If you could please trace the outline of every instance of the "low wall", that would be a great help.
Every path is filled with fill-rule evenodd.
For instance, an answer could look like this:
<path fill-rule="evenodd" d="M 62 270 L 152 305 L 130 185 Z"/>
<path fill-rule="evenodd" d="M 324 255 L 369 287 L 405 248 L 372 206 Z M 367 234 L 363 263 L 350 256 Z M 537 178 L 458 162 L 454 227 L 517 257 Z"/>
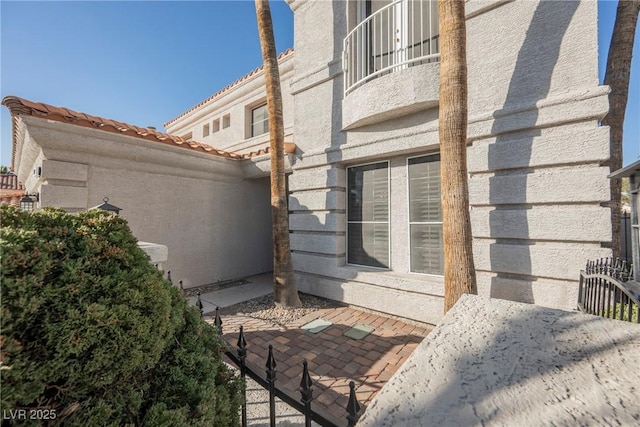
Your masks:
<path fill-rule="evenodd" d="M 386 426 L 462 426 L 481 425 L 504 426 L 550 425 L 637 425 L 640 418 L 640 373 L 636 368 L 640 363 L 640 325 L 606 319 L 595 316 L 526 304 L 466 295 L 458 302 L 377 395 L 358 423 L 359 427 Z"/>

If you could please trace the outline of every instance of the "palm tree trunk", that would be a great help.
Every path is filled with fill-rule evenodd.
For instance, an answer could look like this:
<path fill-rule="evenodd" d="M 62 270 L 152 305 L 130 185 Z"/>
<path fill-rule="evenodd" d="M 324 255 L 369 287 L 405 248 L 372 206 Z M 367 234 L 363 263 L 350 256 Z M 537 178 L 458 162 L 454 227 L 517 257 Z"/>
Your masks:
<path fill-rule="evenodd" d="M 263 60 L 269 120 L 271 175 L 271 199 L 274 264 L 274 299 L 276 306 L 287 307 L 300 307 L 301 303 L 298 295 L 290 252 L 289 229 L 284 164 L 284 133 L 282 99 L 278 65 L 272 21 L 268 0 L 255 0 L 258 28 Z"/>
<path fill-rule="evenodd" d="M 610 134 L 610 171 L 613 172 L 621 168 L 623 163 L 622 155 L 623 127 L 628 96 L 632 53 L 637 22 L 640 11 L 640 0 L 621 0 L 618 4 L 615 24 L 607 60 L 607 65 L 604 84 L 610 86 L 611 90 L 609 97 L 610 111 L 601 124 L 609 126 Z M 612 247 L 614 258 L 620 257 L 621 252 L 621 180 L 613 178 L 610 182 L 611 201 Z"/>
<path fill-rule="evenodd" d="M 445 314 L 463 294 L 477 294 L 477 289 L 472 249 L 472 239 L 469 208 L 466 151 L 467 121 L 467 84 L 465 3 L 460 0 L 439 0 L 439 13 L 441 49 L 439 111 L 439 134 L 441 165 L 444 252 L 445 256 Z"/>

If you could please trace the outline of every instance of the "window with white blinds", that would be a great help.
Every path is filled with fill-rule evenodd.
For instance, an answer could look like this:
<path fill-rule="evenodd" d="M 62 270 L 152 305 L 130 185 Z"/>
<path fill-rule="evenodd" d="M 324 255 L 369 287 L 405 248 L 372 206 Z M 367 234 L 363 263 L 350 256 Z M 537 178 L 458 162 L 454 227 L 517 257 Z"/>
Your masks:
<path fill-rule="evenodd" d="M 389 268 L 389 162 L 383 162 L 372 164 L 347 168 L 347 177 L 348 204 L 347 211 L 347 263 L 351 264 L 383 268 Z"/>
<path fill-rule="evenodd" d="M 410 256 L 410 271 L 418 273 L 440 275 L 444 274 L 444 252 L 443 245 L 440 171 L 440 158 L 439 154 L 408 159 L 409 201 Z"/>
<path fill-rule="evenodd" d="M 263 104 L 263 105 L 256 107 L 251 110 L 251 137 L 261 135 L 269 132 L 269 120 L 268 113 L 267 104 Z"/>

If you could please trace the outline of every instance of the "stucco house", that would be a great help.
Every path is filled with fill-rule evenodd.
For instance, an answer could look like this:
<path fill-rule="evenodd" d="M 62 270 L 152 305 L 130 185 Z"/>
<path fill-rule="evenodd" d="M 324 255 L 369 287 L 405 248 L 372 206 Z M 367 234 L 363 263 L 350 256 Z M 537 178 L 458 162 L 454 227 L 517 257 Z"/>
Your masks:
<path fill-rule="evenodd" d="M 279 56 L 283 94 L 292 254 L 299 290 L 419 321 L 435 323 L 442 317 L 443 261 L 438 144 L 439 37 L 436 1 L 383 0 L 325 1 L 287 0 L 294 13 L 294 49 Z M 480 294 L 567 309 L 576 308 L 579 271 L 587 260 L 610 255 L 610 215 L 601 204 L 609 199 L 608 174 L 608 130 L 598 125 L 608 110 L 608 87 L 598 86 L 597 3 L 590 1 L 544 1 L 466 0 L 469 99 L 468 164 L 474 255 Z M 267 117 L 262 69 L 258 68 L 165 124 L 165 133 L 13 97 L 3 99 L 14 119 L 14 167 L 29 192 L 39 192 L 41 205 L 59 206 L 72 211 L 98 205 L 105 195 L 121 209 L 139 239 L 168 245 L 170 255 L 165 267 L 188 287 L 272 270 Z"/>

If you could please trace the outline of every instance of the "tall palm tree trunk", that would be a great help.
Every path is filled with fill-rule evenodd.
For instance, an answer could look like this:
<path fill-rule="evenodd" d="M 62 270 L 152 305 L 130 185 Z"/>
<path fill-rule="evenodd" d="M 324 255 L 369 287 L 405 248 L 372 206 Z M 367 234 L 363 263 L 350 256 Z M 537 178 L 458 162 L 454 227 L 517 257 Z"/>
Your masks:
<path fill-rule="evenodd" d="M 445 256 L 445 313 L 455 304 L 462 294 L 477 294 L 477 289 L 472 249 L 472 239 L 469 208 L 466 151 L 467 121 L 467 83 L 465 3 L 460 0 L 439 0 L 439 13 L 441 50 L 439 108 L 439 134 L 441 165 L 444 252 Z"/>
<path fill-rule="evenodd" d="M 271 204 L 274 259 L 274 299 L 276 306 L 292 308 L 301 306 L 296 286 L 290 250 L 288 213 L 287 208 L 287 199 L 284 168 L 284 132 L 282 100 L 279 73 L 271 14 L 268 0 L 255 0 L 258 28 L 263 60 L 269 119 L 271 175 Z"/>
<path fill-rule="evenodd" d="M 609 97 L 610 111 L 601 124 L 610 127 L 610 172 L 621 169 L 623 162 L 622 156 L 623 128 L 626 108 L 628 97 L 631 63 L 636 27 L 640 10 L 640 0 L 620 0 L 617 7 L 617 12 L 607 60 L 607 65 L 604 84 L 610 86 L 611 90 Z M 621 189 L 622 181 L 618 179 L 611 179 L 610 183 L 611 203 L 612 244 L 613 256 L 617 258 L 621 255 Z"/>

